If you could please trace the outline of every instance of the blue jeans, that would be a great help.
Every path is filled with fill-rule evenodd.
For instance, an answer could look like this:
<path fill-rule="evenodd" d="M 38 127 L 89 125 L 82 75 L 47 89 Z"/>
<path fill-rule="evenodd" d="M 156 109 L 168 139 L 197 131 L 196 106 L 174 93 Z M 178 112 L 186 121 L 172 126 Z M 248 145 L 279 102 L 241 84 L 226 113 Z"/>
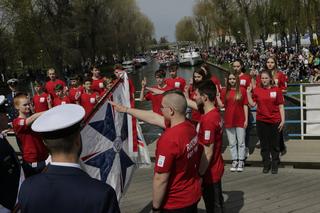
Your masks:
<path fill-rule="evenodd" d="M 244 160 L 245 158 L 245 128 L 236 127 L 234 128 L 226 128 L 226 131 L 229 143 L 232 160 Z"/>

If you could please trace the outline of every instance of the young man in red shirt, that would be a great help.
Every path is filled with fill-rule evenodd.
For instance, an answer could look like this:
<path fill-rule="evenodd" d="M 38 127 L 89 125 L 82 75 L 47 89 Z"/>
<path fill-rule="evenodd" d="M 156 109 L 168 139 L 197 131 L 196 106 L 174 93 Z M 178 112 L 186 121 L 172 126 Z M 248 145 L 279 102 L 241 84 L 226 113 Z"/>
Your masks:
<path fill-rule="evenodd" d="M 104 77 L 101 75 L 100 68 L 96 65 L 92 65 L 90 71 L 91 69 L 92 79 L 92 90 L 99 93 L 99 95 L 102 95 L 105 91 L 104 81 L 105 81 Z"/>
<path fill-rule="evenodd" d="M 73 76 L 71 76 L 70 81 L 70 87 L 68 95 L 69 93 L 69 98 L 71 103 L 76 103 L 83 92 L 84 91 L 83 87 L 80 82 L 80 77 L 77 75 Z"/>
<path fill-rule="evenodd" d="M 169 71 L 170 77 L 165 80 L 166 85 L 167 85 L 171 88 L 181 90 L 179 91 L 184 92 L 184 89 L 186 85 L 186 83 L 185 79 L 182 78 L 177 76 L 177 71 L 178 67 L 175 65 L 176 66 L 172 66 Z"/>
<path fill-rule="evenodd" d="M 153 93 L 150 91 L 145 94 L 144 93 L 146 86 L 146 79 L 143 79 L 141 85 L 142 83 L 142 86 L 140 96 L 140 101 L 145 101 L 143 100 L 151 101 L 152 105 L 152 108 L 153 112 L 157 113 L 161 115 L 162 115 L 162 113 L 160 107 L 163 96 L 162 94 L 157 94 Z M 165 80 L 166 72 L 163 70 L 158 70 L 155 72 L 155 76 L 157 84 L 158 85 L 153 86 L 153 88 L 156 88 L 165 92 L 171 89 L 173 89 L 166 85 Z"/>
<path fill-rule="evenodd" d="M 34 84 L 35 95 L 33 96 L 33 100 L 34 110 L 36 113 L 46 111 L 52 107 L 52 101 L 51 96 L 43 91 L 43 86 L 41 82 L 39 81 L 35 81 Z"/>
<path fill-rule="evenodd" d="M 54 69 L 52 68 L 50 68 L 47 72 L 47 76 L 48 76 L 50 80 L 46 82 L 45 87 L 47 93 L 50 94 L 53 99 L 56 97 L 55 90 L 56 85 L 60 84 L 61 85 L 62 85 L 64 90 L 66 90 L 66 86 L 65 82 L 61 80 L 56 77 L 56 73 Z"/>
<path fill-rule="evenodd" d="M 85 119 L 88 117 L 94 108 L 94 107 L 98 101 L 99 97 L 99 95 L 97 92 L 93 92 L 92 87 L 91 79 L 87 78 L 89 79 L 85 79 L 83 83 L 84 88 L 84 92 L 81 94 L 80 99 L 80 104 L 85 110 Z"/>
<path fill-rule="evenodd" d="M 210 213 L 223 212 L 223 201 L 221 181 L 224 171 L 224 164 L 221 152 L 222 146 L 222 136 L 223 132 L 222 128 L 223 124 L 219 111 L 215 106 L 216 92 L 216 87 L 212 81 L 205 81 L 200 83 L 199 84 L 195 92 L 195 102 L 188 99 L 188 106 L 192 108 L 197 109 L 204 112 L 201 118 L 197 129 L 198 131 L 198 143 L 202 145 L 203 151 L 200 149 L 201 158 L 199 172 L 203 179 L 202 190 L 203 188 L 203 196 L 206 208 L 206 212 Z"/>
<path fill-rule="evenodd" d="M 43 112 L 37 113 L 30 116 L 31 110 L 30 108 L 31 106 L 29 99 L 26 94 L 20 93 L 15 96 L 14 101 L 14 106 L 19 111 L 19 115 L 13 122 L 13 128 L 17 138 L 20 142 L 22 151 L 23 167 L 26 177 L 39 173 L 44 169 L 45 165 L 45 161 L 48 157 L 48 153 L 40 135 L 36 133 L 31 130 L 31 125 Z"/>
<path fill-rule="evenodd" d="M 59 105 L 66 104 L 70 103 L 70 99 L 69 98 L 65 93 L 63 90 L 63 86 L 61 84 L 57 84 L 55 88 L 56 99 L 55 97 L 53 101 L 53 106 L 57 106 Z"/>
<path fill-rule="evenodd" d="M 184 212 L 197 213 L 197 204 L 201 197 L 200 178 L 198 174 L 198 144 L 196 138 L 196 132 L 194 126 L 185 117 L 185 113 L 187 106 L 186 100 L 184 96 L 181 92 L 175 90 L 165 91 L 161 104 L 161 108 L 163 116 L 151 111 L 129 108 L 112 103 L 117 111 L 129 113 L 137 118 L 166 129 L 159 139 L 157 143 L 155 166 L 155 171 L 153 179 L 153 212 Z"/>

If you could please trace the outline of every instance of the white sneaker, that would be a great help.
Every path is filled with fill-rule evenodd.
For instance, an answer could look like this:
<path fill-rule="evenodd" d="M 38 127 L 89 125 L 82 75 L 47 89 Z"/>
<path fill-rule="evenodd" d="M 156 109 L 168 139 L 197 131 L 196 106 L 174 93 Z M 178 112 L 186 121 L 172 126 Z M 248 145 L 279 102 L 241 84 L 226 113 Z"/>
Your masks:
<path fill-rule="evenodd" d="M 231 166 L 230 171 L 234 172 L 237 171 L 238 163 L 238 161 L 233 161 Z"/>
<path fill-rule="evenodd" d="M 239 161 L 238 164 L 237 170 L 238 172 L 242 172 L 244 169 L 244 165 L 245 167 L 244 161 Z"/>

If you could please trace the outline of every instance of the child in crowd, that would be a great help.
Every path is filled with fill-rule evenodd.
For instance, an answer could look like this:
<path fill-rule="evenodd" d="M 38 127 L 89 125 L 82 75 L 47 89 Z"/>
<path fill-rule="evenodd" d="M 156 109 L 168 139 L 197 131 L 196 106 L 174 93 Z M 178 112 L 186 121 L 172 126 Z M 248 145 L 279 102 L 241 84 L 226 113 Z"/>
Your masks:
<path fill-rule="evenodd" d="M 92 83 L 90 78 L 88 78 L 84 80 L 83 88 L 84 86 L 84 92 L 81 94 L 80 99 L 80 104 L 85 110 L 85 118 L 87 118 L 91 113 L 97 103 L 99 99 L 99 94 L 98 92 L 94 92 L 91 88 L 92 88 Z"/>
<path fill-rule="evenodd" d="M 63 104 L 71 103 L 69 98 L 65 93 L 63 90 L 63 86 L 61 84 L 57 84 L 55 88 L 56 99 L 55 97 L 53 101 L 53 106 L 57 106 Z"/>
<path fill-rule="evenodd" d="M 75 75 L 70 78 L 70 82 L 69 97 L 71 103 L 76 103 L 83 92 L 83 87 L 80 82 L 80 77 L 77 75 Z"/>
<path fill-rule="evenodd" d="M 51 108 L 52 106 L 52 100 L 50 95 L 44 92 L 42 82 L 41 82 L 37 80 L 34 82 L 34 86 L 35 94 L 33 97 L 33 102 L 34 110 L 36 113 L 45 111 Z"/>
<path fill-rule="evenodd" d="M 45 160 L 47 159 L 48 155 L 47 149 L 43 143 L 42 139 L 37 133 L 33 132 L 31 128 L 31 124 L 43 113 L 41 112 L 31 115 L 31 104 L 29 98 L 26 94 L 20 93 L 15 96 L 14 101 L 14 105 L 16 109 L 20 112 L 18 117 L 14 119 L 13 124 L 13 128 L 17 138 L 20 144 L 21 148 L 23 163 L 23 167 L 26 177 L 39 173 L 44 169 L 45 165 Z"/>

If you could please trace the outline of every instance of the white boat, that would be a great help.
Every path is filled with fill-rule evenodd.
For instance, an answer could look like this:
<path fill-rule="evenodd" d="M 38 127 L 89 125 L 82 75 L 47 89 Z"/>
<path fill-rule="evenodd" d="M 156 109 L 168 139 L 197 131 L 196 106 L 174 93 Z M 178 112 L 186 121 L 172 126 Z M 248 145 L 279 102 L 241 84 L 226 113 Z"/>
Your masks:
<path fill-rule="evenodd" d="M 198 49 L 191 49 L 188 51 L 184 50 L 186 49 L 181 49 L 179 53 L 179 64 L 183 66 L 194 66 L 203 62 L 202 58 L 201 57 L 200 53 Z"/>
<path fill-rule="evenodd" d="M 142 65 L 146 65 L 148 63 L 146 59 L 147 58 L 145 58 L 141 56 L 137 57 L 132 60 L 134 61 L 141 64 Z"/>
<path fill-rule="evenodd" d="M 124 61 L 122 64 L 123 67 L 125 71 L 127 71 L 129 73 L 133 71 L 134 69 L 134 64 L 132 60 L 127 60 L 129 61 Z"/>

